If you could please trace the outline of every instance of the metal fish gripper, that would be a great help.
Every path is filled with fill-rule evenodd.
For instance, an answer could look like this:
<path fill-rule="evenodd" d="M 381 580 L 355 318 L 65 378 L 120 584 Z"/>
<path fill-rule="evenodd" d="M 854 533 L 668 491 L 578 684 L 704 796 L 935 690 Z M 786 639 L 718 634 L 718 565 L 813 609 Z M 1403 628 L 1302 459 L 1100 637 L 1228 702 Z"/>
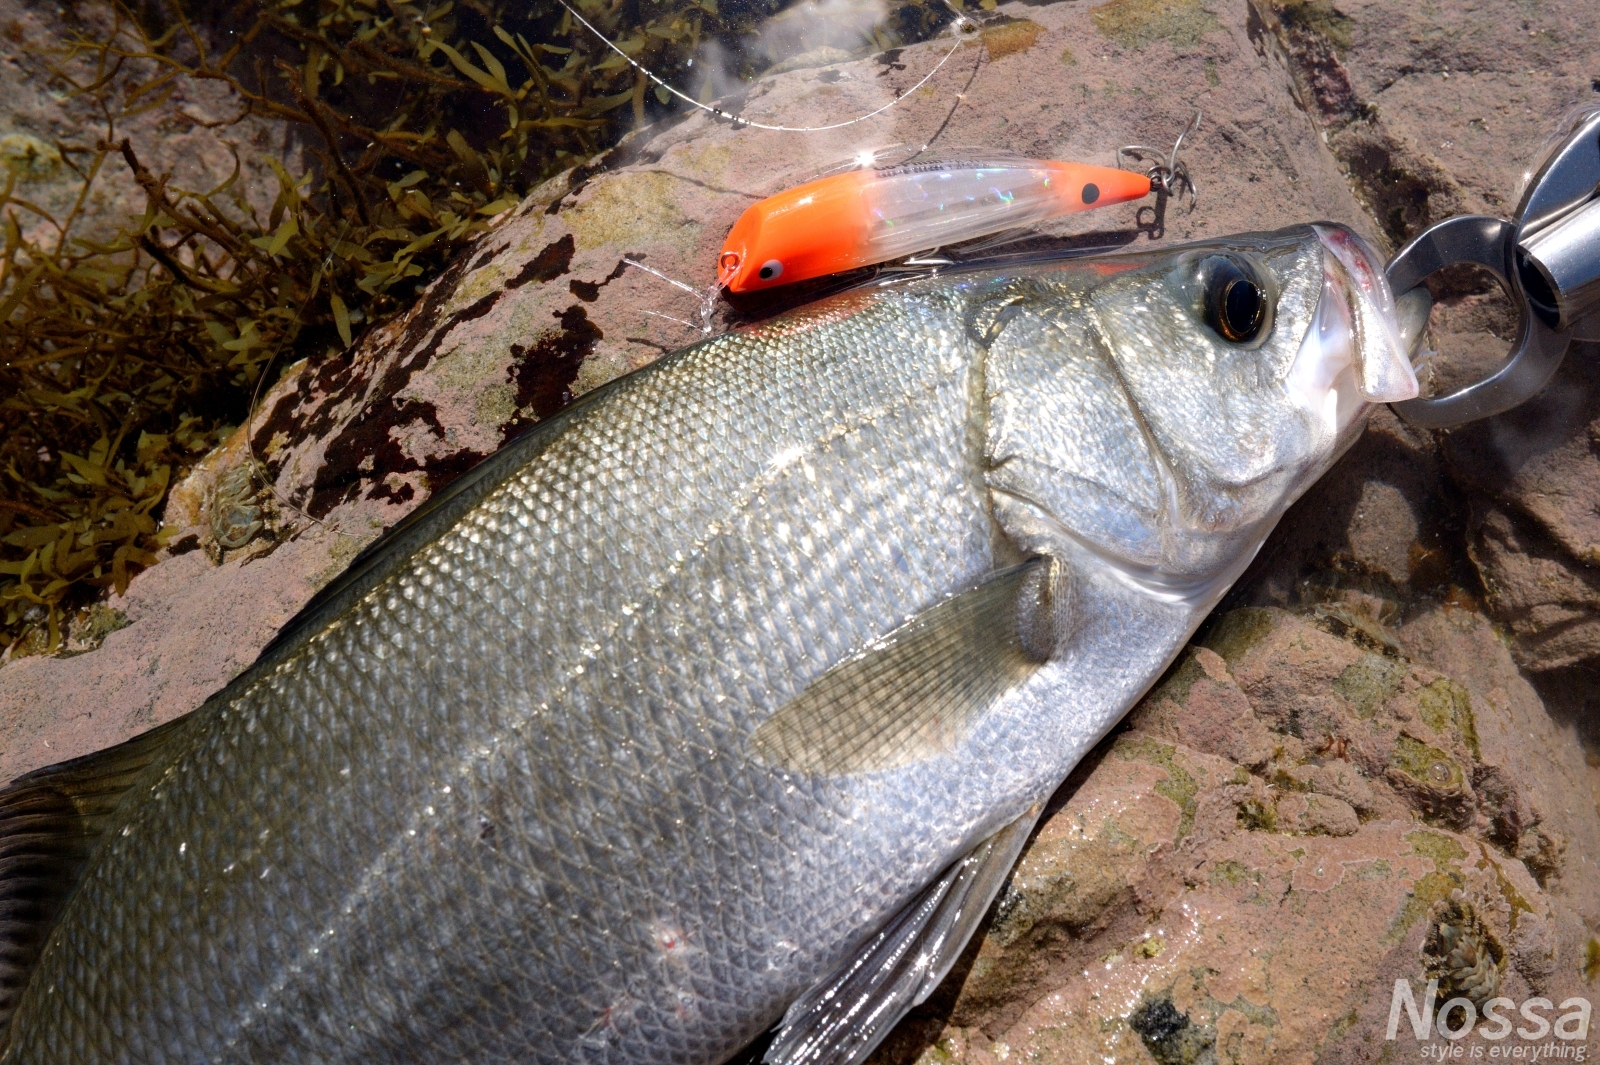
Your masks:
<path fill-rule="evenodd" d="M 1395 410 L 1410 423 L 1425 428 L 1448 428 L 1504 412 L 1531 398 L 1551 380 L 1574 340 L 1600 339 L 1600 108 L 1587 112 L 1531 178 L 1513 221 L 1476 215 L 1456 216 L 1430 227 L 1401 249 L 1386 267 L 1390 284 L 1398 298 L 1420 286 L 1427 277 L 1445 267 L 1465 263 L 1481 264 L 1499 278 L 1519 310 L 1519 325 L 1508 359 L 1490 376 L 1445 395 L 1394 403 Z"/>

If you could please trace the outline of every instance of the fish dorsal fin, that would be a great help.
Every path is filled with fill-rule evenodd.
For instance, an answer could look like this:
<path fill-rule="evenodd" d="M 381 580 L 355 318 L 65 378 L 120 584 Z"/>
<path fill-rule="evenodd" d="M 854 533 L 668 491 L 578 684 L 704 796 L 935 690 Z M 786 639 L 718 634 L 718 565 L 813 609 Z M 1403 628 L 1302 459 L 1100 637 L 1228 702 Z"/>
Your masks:
<path fill-rule="evenodd" d="M 777 1035 L 763 1058 L 768 1065 L 854 1065 L 865 1060 L 907 1012 L 928 998 L 957 961 L 1008 876 L 1042 809 L 1038 805 L 987 839 L 947 869 L 887 923 L 877 935 L 840 968 L 805 992 L 786 1012 Z"/>
<path fill-rule="evenodd" d="M 189 724 L 187 715 L 114 747 L 25 774 L 0 790 L 0 1033 L 6 1028 L 59 914 L 129 787 Z"/>
<path fill-rule="evenodd" d="M 1065 568 L 1054 559 L 1039 558 L 993 574 L 977 586 L 945 599 L 831 668 L 755 730 L 752 746 L 756 757 L 767 764 L 806 773 L 831 775 L 870 772 L 909 764 L 952 749 L 983 714 L 1039 667 L 1053 649 L 1066 605 Z"/>

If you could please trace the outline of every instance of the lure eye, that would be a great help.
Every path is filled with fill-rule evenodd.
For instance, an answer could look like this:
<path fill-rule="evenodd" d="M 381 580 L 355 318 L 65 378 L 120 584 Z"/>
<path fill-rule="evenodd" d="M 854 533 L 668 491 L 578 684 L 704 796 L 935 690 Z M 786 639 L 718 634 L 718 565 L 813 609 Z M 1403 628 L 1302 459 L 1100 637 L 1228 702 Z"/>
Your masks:
<path fill-rule="evenodd" d="M 1223 338 L 1233 343 L 1243 344 L 1255 340 L 1261 335 L 1268 320 L 1268 297 L 1265 289 L 1245 266 L 1231 257 L 1213 256 L 1202 262 L 1202 272 L 1205 278 L 1205 312 L 1207 323 Z"/>
<path fill-rule="evenodd" d="M 764 263 L 758 271 L 758 275 L 761 280 L 771 280 L 781 276 L 783 272 L 783 265 L 779 260 L 773 259 Z"/>

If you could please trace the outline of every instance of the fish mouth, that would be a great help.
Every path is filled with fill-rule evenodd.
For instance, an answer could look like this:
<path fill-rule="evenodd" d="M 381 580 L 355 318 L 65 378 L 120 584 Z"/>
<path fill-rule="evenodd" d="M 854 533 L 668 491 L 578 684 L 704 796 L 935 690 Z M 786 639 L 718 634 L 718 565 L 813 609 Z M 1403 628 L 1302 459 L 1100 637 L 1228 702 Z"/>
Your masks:
<path fill-rule="evenodd" d="M 1314 317 L 1284 383 L 1291 396 L 1336 435 L 1345 432 L 1369 404 L 1394 402 L 1417 397 L 1420 390 L 1401 332 L 1394 297 L 1377 253 L 1357 235 L 1344 226 L 1320 225 L 1312 226 L 1322 244 L 1324 273 L 1323 288 Z"/>

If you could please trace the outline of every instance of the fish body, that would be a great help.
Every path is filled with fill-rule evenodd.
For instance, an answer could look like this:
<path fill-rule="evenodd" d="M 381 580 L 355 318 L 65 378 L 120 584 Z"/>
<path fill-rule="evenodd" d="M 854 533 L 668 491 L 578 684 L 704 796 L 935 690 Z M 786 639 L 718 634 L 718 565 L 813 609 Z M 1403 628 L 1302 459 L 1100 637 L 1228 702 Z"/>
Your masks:
<path fill-rule="evenodd" d="M 10 1018 L 0 1063 L 612 1063 L 717 1065 L 786 1016 L 779 1061 L 858 1061 L 959 953 L 1048 795 L 1163 670 L 1290 503 L 1360 432 L 1362 367 L 1404 360 L 1360 315 L 1372 305 L 1330 247 L 1359 248 L 1343 231 L 1306 228 L 1165 252 L 969 273 L 847 294 L 679 352 L 586 398 L 456 482 L 313 604 L 254 666 L 194 713 L 126 746 L 27 776 L 0 794 L 0 902 L 15 919 L 0 941 L 0 987 Z M 909 944 L 892 988 L 854 961 Z M 1231 343 L 1216 332 L 1249 319 L 1257 335 Z M 51 824 L 91 842 L 51 849 Z M 878 1020 L 834 1009 L 855 995 Z"/>
<path fill-rule="evenodd" d="M 1124 170 L 1060 161 L 999 158 L 986 161 L 937 161 L 855 170 L 810 181 L 752 204 L 735 223 L 719 255 L 718 283 L 733 293 L 750 292 L 858 268 L 1068 214 L 1146 197 L 1151 189 L 1150 177 Z"/>

